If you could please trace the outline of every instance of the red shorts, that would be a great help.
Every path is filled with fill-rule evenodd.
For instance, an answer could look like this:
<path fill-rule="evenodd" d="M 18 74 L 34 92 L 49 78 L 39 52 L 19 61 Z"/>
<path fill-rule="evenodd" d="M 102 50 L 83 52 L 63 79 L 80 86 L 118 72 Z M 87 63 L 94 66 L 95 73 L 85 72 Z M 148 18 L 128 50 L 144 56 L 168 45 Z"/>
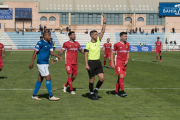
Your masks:
<path fill-rule="evenodd" d="M 126 66 L 118 65 L 116 66 L 115 67 L 115 71 L 117 75 L 124 74 L 125 77 L 126 75 L 126 69 L 127 67 Z"/>
<path fill-rule="evenodd" d="M 0 67 L 3 67 L 3 60 L 0 60 Z"/>
<path fill-rule="evenodd" d="M 65 67 L 66 65 L 66 69 L 68 74 L 71 73 L 74 75 L 77 75 L 77 64 L 66 64 Z"/>
<path fill-rule="evenodd" d="M 104 53 L 104 58 L 109 58 L 111 53 L 110 52 L 108 53 Z"/>
<path fill-rule="evenodd" d="M 156 54 L 161 54 L 161 50 L 156 49 Z"/>

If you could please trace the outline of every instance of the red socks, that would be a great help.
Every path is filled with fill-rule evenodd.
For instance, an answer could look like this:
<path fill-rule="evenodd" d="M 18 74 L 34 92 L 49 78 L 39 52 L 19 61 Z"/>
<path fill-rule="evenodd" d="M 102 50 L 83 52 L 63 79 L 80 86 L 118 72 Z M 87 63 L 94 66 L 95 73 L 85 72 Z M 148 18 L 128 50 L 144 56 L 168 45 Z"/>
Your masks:
<path fill-rule="evenodd" d="M 109 60 L 109 67 L 111 67 L 111 60 Z"/>
<path fill-rule="evenodd" d="M 104 61 L 104 67 L 106 65 L 106 61 Z"/>
<path fill-rule="evenodd" d="M 158 56 L 156 56 L 157 62 L 158 60 Z"/>
<path fill-rule="evenodd" d="M 120 92 L 119 91 L 120 86 L 119 85 L 119 79 L 116 84 L 116 93 Z"/>
<path fill-rule="evenodd" d="M 70 84 L 68 82 L 64 85 L 66 85 L 66 87 Z M 74 80 L 73 77 L 72 79 L 71 77 L 73 83 Z"/>
<path fill-rule="evenodd" d="M 125 78 L 120 78 L 119 80 L 119 84 L 122 92 L 123 90 L 124 92 L 124 81 L 123 83 L 124 79 Z"/>
<path fill-rule="evenodd" d="M 72 78 L 68 78 L 68 82 L 71 92 L 73 90 L 72 85 Z"/>

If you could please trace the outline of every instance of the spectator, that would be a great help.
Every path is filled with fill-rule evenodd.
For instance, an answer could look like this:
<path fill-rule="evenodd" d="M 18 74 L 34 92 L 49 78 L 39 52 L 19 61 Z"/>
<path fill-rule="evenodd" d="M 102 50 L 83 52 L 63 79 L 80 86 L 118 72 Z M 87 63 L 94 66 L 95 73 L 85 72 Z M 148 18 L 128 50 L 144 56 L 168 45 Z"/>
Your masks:
<path fill-rule="evenodd" d="M 144 33 L 144 29 L 142 33 L 143 35 Z"/>
<path fill-rule="evenodd" d="M 69 25 L 69 32 L 71 32 L 71 27 Z"/>
<path fill-rule="evenodd" d="M 172 28 L 172 33 L 175 33 L 175 28 Z"/>
<path fill-rule="evenodd" d="M 143 46 L 141 44 L 141 42 L 139 46 Z"/>
<path fill-rule="evenodd" d="M 141 34 L 141 27 L 139 27 L 139 31 Z"/>
<path fill-rule="evenodd" d="M 88 34 L 88 29 L 86 27 L 85 33 Z"/>
<path fill-rule="evenodd" d="M 46 26 L 44 26 L 44 32 L 46 32 Z"/>
<path fill-rule="evenodd" d="M 135 31 L 137 31 L 139 29 L 136 27 Z"/>
<path fill-rule="evenodd" d="M 61 25 L 60 30 L 60 34 L 62 34 L 62 31 L 63 29 Z"/>
<path fill-rule="evenodd" d="M 16 33 L 19 34 L 19 30 L 20 29 L 16 28 Z"/>
<path fill-rule="evenodd" d="M 159 28 L 157 28 L 157 32 L 159 33 Z"/>
<path fill-rule="evenodd" d="M 67 25 L 65 33 L 67 35 L 69 28 Z"/>
<path fill-rule="evenodd" d="M 127 28 L 126 33 L 128 33 L 128 29 Z"/>
<path fill-rule="evenodd" d="M 133 28 L 132 33 L 134 33 L 135 32 Z"/>
<path fill-rule="evenodd" d="M 174 44 L 176 47 L 177 42 L 176 44 L 176 40 L 174 40 Z"/>
<path fill-rule="evenodd" d="M 128 34 L 132 34 L 132 29 L 130 29 L 130 33 Z"/>
<path fill-rule="evenodd" d="M 40 32 L 42 27 L 40 23 L 39 28 L 39 30 Z"/>
<path fill-rule="evenodd" d="M 144 43 L 142 46 L 144 47 Z"/>
<path fill-rule="evenodd" d="M 170 41 L 170 45 L 172 45 L 172 41 Z"/>
<path fill-rule="evenodd" d="M 165 27 L 164 25 L 163 31 L 165 34 Z"/>
<path fill-rule="evenodd" d="M 43 40 L 43 36 L 40 36 L 40 40 Z"/>
<path fill-rule="evenodd" d="M 148 31 L 147 30 L 146 35 L 148 35 Z"/>
<path fill-rule="evenodd" d="M 155 31 L 157 34 L 157 27 L 155 25 Z"/>
<path fill-rule="evenodd" d="M 31 33 L 33 28 L 31 25 L 30 28 Z"/>
<path fill-rule="evenodd" d="M 53 51 L 55 51 L 56 45 L 54 41 L 53 46 Z"/>
<path fill-rule="evenodd" d="M 151 32 L 151 34 L 154 34 L 154 29 L 152 29 Z"/>

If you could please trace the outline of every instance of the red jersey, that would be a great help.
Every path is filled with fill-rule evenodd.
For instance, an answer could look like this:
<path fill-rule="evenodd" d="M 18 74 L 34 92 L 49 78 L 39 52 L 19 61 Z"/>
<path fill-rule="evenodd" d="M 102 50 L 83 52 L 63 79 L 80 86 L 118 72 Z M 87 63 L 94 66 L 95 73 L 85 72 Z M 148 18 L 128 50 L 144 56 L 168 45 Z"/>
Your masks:
<path fill-rule="evenodd" d="M 1 42 L 0 45 L 0 60 L 2 57 L 2 50 L 4 47 L 4 46 Z"/>
<path fill-rule="evenodd" d="M 105 53 L 107 53 L 111 52 L 111 45 L 112 47 L 111 43 L 104 43 L 103 47 L 105 48 Z"/>
<path fill-rule="evenodd" d="M 161 49 L 162 43 L 161 41 L 157 41 L 155 42 L 156 46 L 156 49 L 159 50 Z"/>
<path fill-rule="evenodd" d="M 64 43 L 62 49 L 66 50 L 65 51 L 65 64 L 77 64 L 78 49 L 80 49 L 81 48 L 79 43 L 75 41 L 75 42 L 68 41 Z"/>
<path fill-rule="evenodd" d="M 114 45 L 113 52 L 115 52 L 116 56 L 115 57 L 116 65 L 124 65 L 124 64 L 127 59 L 127 54 L 129 51 L 129 44 L 127 41 L 126 44 L 122 43 L 123 42 L 119 42 L 115 44 Z"/>

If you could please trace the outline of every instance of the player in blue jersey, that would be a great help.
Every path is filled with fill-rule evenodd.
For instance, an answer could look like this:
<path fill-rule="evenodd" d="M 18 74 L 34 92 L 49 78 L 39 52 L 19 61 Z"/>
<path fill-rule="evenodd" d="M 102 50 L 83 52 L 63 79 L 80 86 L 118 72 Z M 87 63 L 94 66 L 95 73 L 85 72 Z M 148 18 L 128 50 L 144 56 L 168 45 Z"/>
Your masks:
<path fill-rule="evenodd" d="M 37 65 L 39 72 L 38 80 L 37 80 L 34 91 L 33 96 L 30 98 L 36 100 L 42 100 L 36 96 L 39 90 L 44 77 L 46 78 L 46 86 L 49 93 L 49 100 L 58 100 L 59 98 L 53 96 L 52 92 L 51 79 L 48 68 L 49 66 L 49 55 L 52 55 L 57 57 L 61 62 L 62 58 L 61 57 L 53 53 L 53 47 L 50 42 L 51 40 L 51 34 L 49 32 L 45 32 L 44 34 L 43 32 L 44 39 L 38 42 L 36 46 L 35 47 L 34 53 L 32 57 L 32 61 L 30 65 L 29 66 L 30 71 L 33 67 L 35 58 L 36 58 L 36 54 L 38 58 L 37 61 Z"/>

